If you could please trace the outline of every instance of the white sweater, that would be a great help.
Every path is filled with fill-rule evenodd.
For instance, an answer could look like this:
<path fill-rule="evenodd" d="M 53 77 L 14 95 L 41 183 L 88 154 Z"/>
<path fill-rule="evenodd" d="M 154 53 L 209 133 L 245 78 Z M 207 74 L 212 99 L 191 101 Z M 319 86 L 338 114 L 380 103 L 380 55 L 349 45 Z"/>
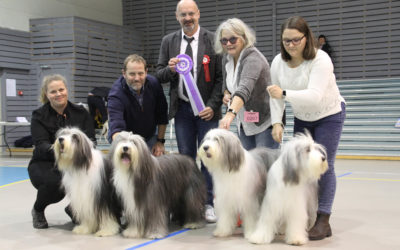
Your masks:
<path fill-rule="evenodd" d="M 286 99 L 291 104 L 295 117 L 304 121 L 315 121 L 341 111 L 341 104 L 344 100 L 340 93 L 336 83 L 336 79 L 333 70 L 333 65 L 329 56 L 323 50 L 317 50 L 316 57 L 312 60 L 307 60 L 295 68 L 290 68 L 286 62 L 282 58 L 280 53 L 274 59 L 271 66 L 271 77 L 272 83 L 279 86 L 286 91 L 286 96 L 285 100 L 272 98 L 270 100 L 272 124 L 281 123 Z"/>

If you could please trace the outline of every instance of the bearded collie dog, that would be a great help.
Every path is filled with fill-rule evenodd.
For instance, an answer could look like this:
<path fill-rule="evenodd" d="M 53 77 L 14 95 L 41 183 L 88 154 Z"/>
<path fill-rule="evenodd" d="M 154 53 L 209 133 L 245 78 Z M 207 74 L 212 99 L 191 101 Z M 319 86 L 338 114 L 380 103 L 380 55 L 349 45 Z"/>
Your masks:
<path fill-rule="evenodd" d="M 78 224 L 73 228 L 73 232 L 79 234 L 88 234 L 95 233 L 96 236 L 110 236 L 119 233 L 119 215 L 118 202 L 111 181 L 112 167 L 109 161 L 105 160 L 101 152 L 95 149 L 93 143 L 82 131 L 77 128 L 63 128 L 58 131 L 56 135 L 56 140 L 53 146 L 57 166 L 62 174 L 62 185 L 65 189 L 66 194 L 70 199 L 70 207 L 74 218 L 77 220 Z"/>
<path fill-rule="evenodd" d="M 307 229 L 314 224 L 317 207 L 317 195 L 318 181 L 321 175 L 325 173 L 328 168 L 326 151 L 323 146 L 314 142 L 308 131 L 306 134 L 297 134 L 283 146 L 282 154 L 272 166 L 268 173 L 266 194 L 262 206 L 261 212 L 256 231 L 249 237 L 249 241 L 257 244 L 270 243 L 274 238 L 276 233 L 284 233 L 286 243 L 293 245 L 304 245 L 308 240 Z"/>
<path fill-rule="evenodd" d="M 161 238 L 167 235 L 170 216 L 186 228 L 199 228 L 205 226 L 204 215 L 204 210 L 206 198 L 206 188 L 204 178 L 194 160 L 188 156 L 177 154 L 169 154 L 158 157 L 152 156 L 145 142 L 141 136 L 128 132 L 123 131 L 116 136 L 111 145 L 110 156 L 114 167 L 113 182 L 118 196 L 122 202 L 124 216 L 128 226 L 122 233 L 123 237 L 136 238 Z"/>
<path fill-rule="evenodd" d="M 198 155 L 213 177 L 215 196 L 215 207 L 218 218 L 215 231 L 212 233 L 217 237 L 224 237 L 232 235 L 236 227 L 237 218 L 239 214 L 243 222 L 244 233 L 244 237 L 248 237 L 251 232 L 255 229 L 266 187 L 267 170 L 278 157 L 280 151 L 264 148 L 258 148 L 248 151 L 243 148 L 239 139 L 233 132 L 223 129 L 212 129 L 206 134 L 198 151 Z"/>

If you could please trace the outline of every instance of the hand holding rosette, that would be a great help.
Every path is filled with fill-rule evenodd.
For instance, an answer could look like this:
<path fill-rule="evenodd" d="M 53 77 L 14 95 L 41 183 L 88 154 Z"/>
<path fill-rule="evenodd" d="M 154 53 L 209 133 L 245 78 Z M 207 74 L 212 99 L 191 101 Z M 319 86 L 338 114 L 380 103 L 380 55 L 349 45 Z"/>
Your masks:
<path fill-rule="evenodd" d="M 181 54 L 176 57 L 180 59 L 176 66 L 176 71 L 180 74 L 182 75 L 185 85 L 186 90 L 191 104 L 194 115 L 198 115 L 205 107 L 204 103 L 201 96 L 196 84 L 191 73 L 190 72 L 193 66 L 193 62 L 189 55 L 183 54 Z"/>

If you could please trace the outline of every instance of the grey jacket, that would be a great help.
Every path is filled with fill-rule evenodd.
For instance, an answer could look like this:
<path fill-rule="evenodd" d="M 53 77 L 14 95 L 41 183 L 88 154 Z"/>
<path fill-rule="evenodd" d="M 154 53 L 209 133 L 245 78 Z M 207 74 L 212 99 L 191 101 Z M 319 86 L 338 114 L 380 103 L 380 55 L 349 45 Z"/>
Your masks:
<path fill-rule="evenodd" d="M 248 48 L 245 48 L 239 62 L 237 82 L 235 83 L 236 89 L 235 93 L 231 93 L 232 97 L 237 96 L 241 98 L 244 102 L 244 107 L 246 111 L 259 112 L 259 122 L 255 123 L 255 125 L 259 126 L 264 123 L 267 119 L 270 119 L 269 95 L 266 89 L 270 84 L 271 86 L 270 70 L 267 60 L 261 52 L 256 47 L 252 47 Z M 226 70 L 227 56 L 225 55 L 222 62 L 223 80 L 223 91 L 227 90 L 226 81 Z"/>
<path fill-rule="evenodd" d="M 214 116 L 212 120 L 218 120 L 221 118 L 222 90 L 221 92 L 222 84 L 221 56 L 216 54 L 213 47 L 214 35 L 209 31 L 201 27 L 200 28 L 197 61 L 197 70 L 198 74 L 197 81 L 197 86 L 205 105 L 212 108 L 214 112 Z M 179 107 L 178 102 L 178 96 L 179 74 L 170 70 L 168 66 L 169 59 L 175 57 L 179 54 L 182 36 L 181 30 L 177 31 L 167 35 L 162 39 L 158 62 L 155 75 L 159 80 L 162 83 L 170 82 L 170 98 L 169 119 L 172 119 L 175 115 Z M 202 65 L 204 55 L 208 55 L 210 58 L 209 69 L 211 81 L 206 83 L 203 63 Z"/>

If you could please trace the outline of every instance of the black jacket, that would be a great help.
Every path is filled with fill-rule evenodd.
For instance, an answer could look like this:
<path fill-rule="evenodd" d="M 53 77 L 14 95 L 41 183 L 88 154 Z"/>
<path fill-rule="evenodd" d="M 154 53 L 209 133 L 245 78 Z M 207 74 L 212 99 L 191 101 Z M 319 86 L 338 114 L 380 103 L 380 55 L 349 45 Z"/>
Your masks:
<path fill-rule="evenodd" d="M 141 106 L 129 88 L 124 77 L 122 76 L 114 83 L 109 93 L 108 105 L 109 119 L 109 131 L 108 138 L 109 142 L 112 142 L 112 134 L 123 131 L 129 131 L 140 135 L 145 138 L 146 141 L 154 135 L 158 125 L 168 125 L 168 105 L 161 85 L 155 77 L 148 74 L 143 89 L 143 102 Z"/>
<path fill-rule="evenodd" d="M 36 160 L 41 161 L 55 161 L 54 152 L 51 147 L 55 140 L 56 132 L 61 128 L 69 126 L 70 127 L 77 127 L 83 131 L 93 142 L 96 142 L 94 126 L 91 117 L 84 107 L 68 102 L 66 109 L 64 111 L 64 115 L 60 115 L 50 106 L 50 102 L 45 104 L 39 108 L 33 111 L 31 122 L 31 132 L 35 149 L 34 147 L 33 156 L 31 162 Z"/>

